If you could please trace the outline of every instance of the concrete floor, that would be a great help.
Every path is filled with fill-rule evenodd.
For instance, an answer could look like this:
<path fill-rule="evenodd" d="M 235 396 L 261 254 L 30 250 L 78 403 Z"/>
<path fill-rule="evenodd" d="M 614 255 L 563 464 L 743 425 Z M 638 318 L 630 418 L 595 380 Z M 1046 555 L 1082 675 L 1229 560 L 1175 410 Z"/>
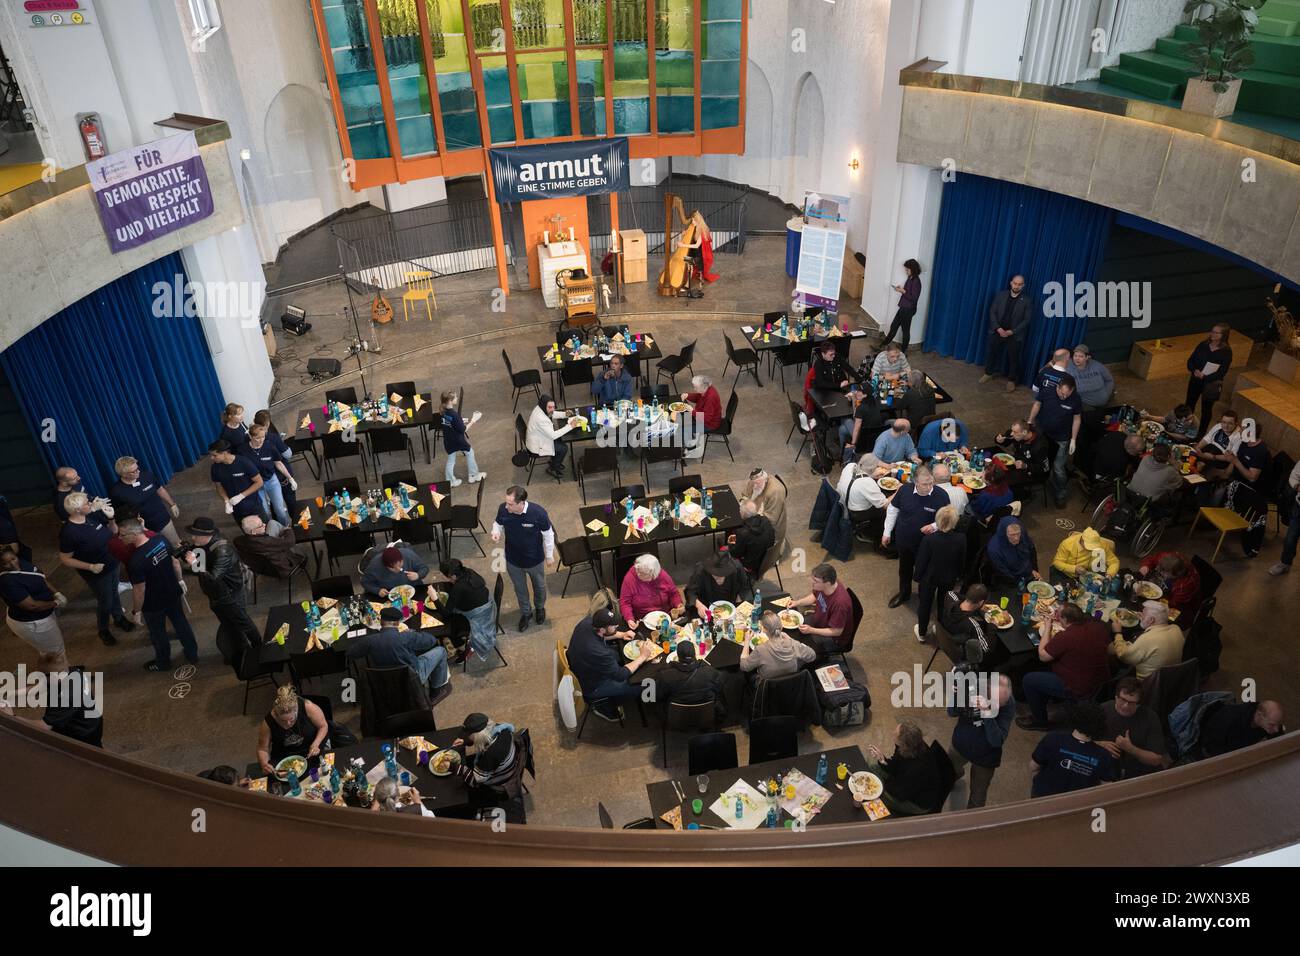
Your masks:
<path fill-rule="evenodd" d="M 645 783 L 685 773 L 686 739 L 669 737 L 668 771 L 664 770 L 658 727 L 641 728 L 633 716 L 626 730 L 593 719 L 580 745 L 559 724 L 552 698 L 553 650 L 586 610 L 591 576 L 576 574 L 567 598 L 558 598 L 565 575 L 552 575 L 547 624 L 516 634 L 513 591 L 507 586 L 502 621 L 509 631 L 500 643 L 510 667 L 471 667 L 468 675 L 454 674 L 454 694 L 438 708 L 439 720 L 451 726 L 476 709 L 532 730 L 539 773 L 527 806 L 530 822 L 596 827 L 596 801 L 603 801 L 619 824 L 648 812 Z M 103 648 L 94 635 L 92 604 L 82 583 L 56 563 L 53 513 L 42 507 L 19 515 L 19 525 L 52 579 L 73 601 L 62 617 L 72 661 L 106 672 L 106 748 L 191 774 L 221 762 L 241 767 L 254 758 L 256 727 L 272 697 L 268 689 L 254 692 L 247 717 L 239 714 L 243 688 L 221 662 L 214 643 L 215 624 L 198 590 L 191 596 L 203 656 L 197 673 L 186 682 L 141 671 L 152 652 L 143 634 L 126 635 L 115 648 Z M 469 277 L 463 290 L 441 288 L 435 322 L 395 323 L 384 330 L 384 353 L 371 359 L 376 382 L 413 378 L 423 390 L 465 386 L 465 412 L 484 412 L 471 437 L 489 482 L 483 515 L 489 524 L 501 492 L 524 475 L 509 464 L 514 418 L 499 352 L 506 346 L 518 368 L 534 365 L 534 346 L 550 342 L 553 316 L 535 294 L 511 296 L 505 312 L 492 313 L 489 288 Z M 1257 680 L 1259 696 L 1278 698 L 1295 721 L 1300 709 L 1300 667 L 1292 647 L 1295 628 L 1281 623 L 1300 610 L 1295 576 L 1275 580 L 1264 573 L 1280 551 L 1281 540 L 1270 534 L 1260 558 L 1247 561 L 1233 542 L 1226 545 L 1216 565 L 1225 576 L 1216 617 L 1225 625 L 1222 670 L 1208 682 L 1212 689 L 1240 690 L 1243 680 Z M 802 752 L 851 744 L 889 749 L 896 721 L 904 715 L 947 743 L 953 722 L 937 709 L 896 711 L 890 704 L 890 675 L 924 665 L 932 653 L 913 639 L 914 605 L 890 611 L 886 603 L 896 586 L 896 564 L 861 551 L 843 568 L 843 579 L 861 596 L 866 611 L 851 658 L 854 676 L 868 684 L 875 705 L 867 725 L 832 732 L 814 727 L 800 739 Z M 632 328 L 653 333 L 667 352 L 697 338 L 696 371 L 718 376 L 726 359 L 720 335 L 789 300 L 781 239 L 755 239 L 744 258 L 722 257 L 717 268 L 723 277 L 702 301 L 682 302 L 657 298 L 652 285 L 632 287 L 624 311 Z M 824 554 L 810 539 L 806 519 L 819 485 L 804 459 L 793 465 L 795 445 L 782 444 L 789 427 L 787 396 L 776 383 L 741 380 L 734 463 L 712 449 L 702 469 L 706 482 L 740 485 L 755 464 L 782 475 L 790 487 L 789 529 L 796 562 L 781 568 L 787 590 L 806 593 L 808 569 Z M 917 353 L 912 358 L 956 397 L 950 411 L 965 419 L 975 440 L 983 442 L 1029 409 L 1028 390 L 1006 393 L 999 382 L 980 387 L 978 367 Z M 341 323 L 315 319 L 316 331 L 281 351 L 278 421 L 290 422 L 302 406 L 320 403 L 323 386 L 305 392 L 300 369 L 319 344 L 341 336 Z M 1029 755 L 1039 736 L 1014 728 L 989 801 L 1004 803 L 1027 798 Z M 1077 498 L 1066 512 L 1044 511 L 1039 499 L 1029 504 L 1025 517 L 1045 568 L 1060 539 L 1084 519 Z M 578 533 L 579 493 L 572 481 L 558 487 L 538 471 L 532 491 L 553 517 L 562 538 Z M 170 486 L 186 518 L 209 513 L 226 528 L 202 464 L 174 477 Z M 1121 397 L 1153 409 L 1166 409 L 1182 396 L 1182 381 L 1145 383 L 1114 367 Z M 338 313 L 346 298 L 338 285 L 313 289 L 300 300 L 312 313 Z M 27 648 L 6 630 L 0 633 L 0 666 L 35 663 Z M 683 584 L 703 550 L 687 545 L 669 571 Z M 454 552 L 491 580 L 492 564 L 462 539 Z M 268 583 L 253 614 L 260 624 L 269 606 L 283 600 L 283 589 Z M 336 717 L 357 728 L 356 708 L 339 703 L 335 686 Z M 441 451 L 431 467 L 418 460 L 421 479 L 442 475 Z M 1191 548 L 1208 558 L 1214 539 L 1199 532 Z M 308 472 L 300 468 L 300 497 L 319 490 Z M 1183 547 L 1188 527 L 1170 530 L 1164 544 Z M 472 485 L 456 489 L 457 501 L 471 502 Z M 742 762 L 748 749 L 743 729 L 736 726 Z M 965 788 L 959 782 L 952 805 L 964 806 Z M 787 376 L 789 396 L 796 397 L 797 383 Z M 599 496 L 605 483 L 592 481 L 592 493 Z M 385 468 L 405 467 L 390 455 Z"/>

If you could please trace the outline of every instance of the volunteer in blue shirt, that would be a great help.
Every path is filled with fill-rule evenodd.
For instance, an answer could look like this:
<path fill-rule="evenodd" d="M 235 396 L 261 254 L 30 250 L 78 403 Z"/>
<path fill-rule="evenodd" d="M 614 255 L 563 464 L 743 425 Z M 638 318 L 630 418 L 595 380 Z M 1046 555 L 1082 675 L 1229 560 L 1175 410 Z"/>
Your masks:
<path fill-rule="evenodd" d="M 85 492 L 84 486 L 76 468 L 64 466 L 56 469 L 54 476 L 56 483 L 56 489 L 53 496 L 53 510 L 61 522 L 66 522 L 68 518 L 68 513 L 65 506 L 65 498 L 73 492 Z"/>
<path fill-rule="evenodd" d="M 1085 344 L 1078 344 L 1072 352 L 1073 366 L 1071 373 L 1076 381 L 1076 388 L 1080 399 L 1086 411 L 1095 411 L 1108 407 L 1115 388 L 1113 377 L 1105 365 L 1091 358 L 1090 348 Z"/>
<path fill-rule="evenodd" d="M 942 452 L 960 451 L 965 454 L 969 449 L 969 438 L 967 426 L 958 418 L 945 418 L 928 423 L 922 431 L 917 448 L 917 452 L 923 460 L 928 460 Z"/>
<path fill-rule="evenodd" d="M 256 463 L 242 455 L 237 455 L 226 440 L 220 439 L 208 446 L 211 459 L 210 477 L 228 515 L 232 515 L 237 523 L 247 516 L 265 516 L 259 493 L 263 485 L 263 480 Z"/>
<path fill-rule="evenodd" d="M 40 666 L 46 668 L 52 665 L 66 667 L 65 647 L 55 610 L 66 605 L 67 598 L 51 589 L 44 575 L 31 563 L 20 559 L 16 553 L 6 551 L 0 553 L 0 596 L 8 607 L 7 622 L 10 630 L 20 639 L 32 647 L 40 656 Z"/>
<path fill-rule="evenodd" d="M 117 459 L 114 468 L 120 480 L 109 489 L 109 497 L 115 509 L 125 512 L 129 511 L 140 517 L 147 529 L 161 535 L 174 547 L 178 547 L 180 540 L 172 519 L 179 516 L 180 509 L 163 484 L 150 472 L 141 468 L 137 460 L 129 455 Z"/>
<path fill-rule="evenodd" d="M 220 438 L 228 442 L 235 453 L 240 454 L 248 439 L 248 427 L 244 422 L 244 408 L 240 405 L 232 403 L 226 406 L 221 415 L 222 427 Z"/>
<path fill-rule="evenodd" d="M 1057 508 L 1064 507 L 1068 492 L 1067 463 L 1076 450 L 1076 443 L 1082 419 L 1083 405 L 1076 391 L 1075 379 L 1068 373 L 1063 373 L 1055 389 L 1043 389 L 1033 403 L 1027 421 L 1054 445 L 1052 465 L 1051 487 Z"/>
<path fill-rule="evenodd" d="M 997 688 L 990 688 L 994 701 L 975 694 L 968 701 L 966 707 L 949 706 L 949 716 L 957 717 L 948 754 L 960 779 L 968 762 L 971 766 L 967 809 L 985 807 L 989 788 L 996 770 L 1000 765 L 1004 745 L 1009 733 L 1016 709 L 1010 678 L 1005 674 L 999 674 Z"/>
<path fill-rule="evenodd" d="M 170 620 L 189 664 L 198 664 L 198 650 L 195 635 L 185 615 L 184 598 L 186 587 L 182 579 L 180 561 L 174 557 L 166 540 L 160 536 L 145 538 L 143 522 L 135 518 L 122 520 L 119 527 L 119 536 L 124 543 L 136 549 L 127 563 L 138 614 L 147 626 L 156 657 L 143 668 L 151 672 L 166 672 L 171 670 L 171 650 L 166 624 Z"/>
<path fill-rule="evenodd" d="M 92 512 L 89 499 L 84 492 L 71 492 L 64 501 L 69 517 L 59 533 L 59 557 L 62 564 L 78 572 L 96 598 L 98 631 L 101 641 L 109 647 L 117 643 L 108 628 L 110 617 L 120 630 L 129 632 L 136 626 L 125 617 L 118 593 L 119 563 L 108 550 L 108 544 L 118 530 L 111 510 Z"/>
<path fill-rule="evenodd" d="M 271 420 L 269 410 L 264 409 L 257 412 L 254 417 L 254 424 L 266 426 L 265 441 L 284 463 L 290 478 L 297 478 L 292 464 L 293 452 L 282 435 Z M 282 490 L 287 510 L 291 516 L 297 513 L 296 485 L 291 486 L 286 482 L 282 482 Z"/>
<path fill-rule="evenodd" d="M 891 500 L 886 512 L 882 546 L 887 547 L 893 542 L 899 554 L 899 591 L 889 602 L 889 607 L 897 608 L 910 599 L 917 552 L 924 536 L 937 532 L 936 516 L 939 509 L 951 503 L 946 491 L 936 486 L 932 472 L 923 465 L 914 470 L 912 481 L 900 487 Z"/>
<path fill-rule="evenodd" d="M 905 418 L 898 418 L 893 421 L 890 429 L 883 432 L 877 437 L 872 452 L 880 461 L 887 464 L 905 461 L 920 461 L 916 447 L 910 435 L 910 422 Z"/>
<path fill-rule="evenodd" d="M 605 368 L 596 375 L 591 387 L 591 391 L 600 405 L 611 405 L 620 400 L 631 400 L 633 396 L 633 378 L 624 367 L 623 357 L 614 354 Z"/>
<path fill-rule="evenodd" d="M 263 482 L 259 494 L 264 508 L 269 508 L 274 518 L 284 526 L 290 526 L 291 522 L 284 495 L 285 488 L 296 492 L 297 484 L 290 474 L 285 463 L 275 447 L 266 440 L 267 426 L 255 424 L 249 430 L 248 441 L 243 450 L 243 454 L 255 463 Z"/>
<path fill-rule="evenodd" d="M 476 422 L 472 419 L 467 424 L 457 409 L 459 398 L 457 392 L 444 391 L 441 396 L 442 433 L 447 457 L 444 479 L 453 487 L 459 486 L 463 482 L 455 476 L 455 466 L 458 453 L 464 453 L 467 465 L 469 483 L 475 483 L 484 479 L 487 473 L 480 471 L 475 458 L 474 451 L 468 439 L 468 430 Z"/>
<path fill-rule="evenodd" d="M 537 504 L 529 502 L 527 488 L 516 485 L 507 489 L 504 501 L 499 508 L 491 530 L 492 541 L 500 542 L 503 537 L 507 571 L 514 587 L 520 611 L 518 630 L 522 632 L 528 628 L 534 616 L 539 624 L 545 621 L 546 582 L 546 565 L 555 559 L 555 533 L 546 511 Z M 528 583 L 531 579 L 533 598 L 529 598 Z"/>
<path fill-rule="evenodd" d="M 1032 386 L 1032 392 L 1036 399 L 1045 388 L 1054 388 L 1059 381 L 1062 373 L 1069 372 L 1071 357 L 1071 351 L 1066 348 L 1059 348 L 1054 351 L 1051 362 L 1039 371 Z"/>

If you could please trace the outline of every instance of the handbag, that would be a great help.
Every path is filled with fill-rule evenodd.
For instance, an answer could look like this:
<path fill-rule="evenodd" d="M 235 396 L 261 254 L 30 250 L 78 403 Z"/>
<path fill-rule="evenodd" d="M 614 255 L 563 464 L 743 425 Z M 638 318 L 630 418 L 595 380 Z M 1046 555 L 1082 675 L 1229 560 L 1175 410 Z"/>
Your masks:
<path fill-rule="evenodd" d="M 511 460 L 512 464 L 516 467 L 527 467 L 530 456 L 526 449 L 521 449 L 513 454 Z"/>

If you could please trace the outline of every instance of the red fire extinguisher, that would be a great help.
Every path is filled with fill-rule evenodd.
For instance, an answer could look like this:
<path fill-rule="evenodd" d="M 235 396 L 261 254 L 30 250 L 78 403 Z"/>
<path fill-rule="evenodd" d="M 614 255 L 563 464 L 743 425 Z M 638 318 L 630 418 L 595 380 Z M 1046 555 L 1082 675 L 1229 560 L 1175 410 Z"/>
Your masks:
<path fill-rule="evenodd" d="M 95 160 L 106 156 L 108 152 L 102 131 L 99 115 L 95 113 L 82 114 L 79 120 L 78 127 L 87 161 Z"/>

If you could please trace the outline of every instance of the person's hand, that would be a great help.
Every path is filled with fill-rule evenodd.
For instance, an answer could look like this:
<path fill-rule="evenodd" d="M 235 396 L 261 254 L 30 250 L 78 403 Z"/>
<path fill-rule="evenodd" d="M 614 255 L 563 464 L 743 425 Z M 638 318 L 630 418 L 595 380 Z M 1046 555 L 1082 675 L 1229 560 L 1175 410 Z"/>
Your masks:
<path fill-rule="evenodd" d="M 185 595 L 188 593 L 188 586 L 187 582 L 182 578 L 178 583 L 182 594 Z"/>
<path fill-rule="evenodd" d="M 633 619 L 627 619 L 627 623 L 630 631 L 635 632 L 637 626 L 637 622 Z"/>
<path fill-rule="evenodd" d="M 406 792 L 403 798 L 404 802 L 410 805 L 415 805 L 421 803 L 423 798 L 416 787 L 410 787 Z"/>
<path fill-rule="evenodd" d="M 1031 573 L 1034 580 L 1041 580 L 1041 575 L 1037 570 L 1033 570 Z"/>
<path fill-rule="evenodd" d="M 1122 748 L 1116 742 L 1096 740 L 1094 742 L 1108 753 L 1112 758 L 1119 759 L 1122 755 Z"/>
<path fill-rule="evenodd" d="M 927 535 L 935 533 L 937 530 L 937 526 L 933 523 L 923 527 L 921 530 L 923 534 Z"/>
<path fill-rule="evenodd" d="M 464 739 L 459 737 L 452 741 L 451 745 L 453 748 L 463 746 L 465 743 Z"/>
<path fill-rule="evenodd" d="M 702 619 L 707 615 L 707 607 L 697 599 L 695 606 L 697 612 Z"/>
<path fill-rule="evenodd" d="M 320 753 L 320 746 L 313 744 L 310 748 L 307 756 L 310 758 L 318 756 Z"/>
<path fill-rule="evenodd" d="M 872 759 L 878 762 L 883 761 L 884 756 L 878 748 L 873 745 L 868 745 L 868 752 Z"/>
<path fill-rule="evenodd" d="M 1135 748 L 1131 740 L 1129 731 L 1126 731 L 1115 739 L 1115 744 L 1119 750 L 1125 753 L 1132 753 Z"/>
<path fill-rule="evenodd" d="M 1192 373 L 1194 378 L 1198 379 L 1202 379 L 1204 377 L 1202 371 L 1198 370 Z"/>
<path fill-rule="evenodd" d="M 1111 622 L 1112 626 L 1112 632 L 1117 635 L 1122 634 L 1123 630 L 1123 627 L 1118 618 L 1113 618 Z"/>
<path fill-rule="evenodd" d="M 389 590 L 385 588 L 381 588 L 378 592 L 380 598 L 384 599 L 388 598 Z"/>
<path fill-rule="evenodd" d="M 95 563 L 90 565 L 89 570 L 91 574 L 96 575 L 103 573 L 105 567 L 105 563 Z"/>
<path fill-rule="evenodd" d="M 225 504 L 225 513 L 232 516 L 234 509 L 234 504 L 231 499 L 226 499 Z"/>
<path fill-rule="evenodd" d="M 881 545 L 886 548 L 889 547 L 891 538 L 887 535 L 883 535 L 880 540 Z"/>
<path fill-rule="evenodd" d="M 656 645 L 649 641 L 642 641 L 640 646 L 639 659 L 643 661 L 648 661 L 653 657 L 658 649 Z"/>
<path fill-rule="evenodd" d="M 1074 455 L 1076 450 L 1076 440 L 1071 438 L 1068 448 L 1068 452 L 1070 455 Z"/>
<path fill-rule="evenodd" d="M 243 501 L 245 497 L 245 495 L 241 493 L 234 496 L 229 499 L 229 503 L 233 506 L 237 505 Z"/>
<path fill-rule="evenodd" d="M 687 401 L 687 394 L 685 393 L 684 392 L 681 396 L 682 401 Z"/>
<path fill-rule="evenodd" d="M 178 505 L 174 504 L 170 507 L 170 512 L 173 518 L 179 518 L 180 514 L 180 509 Z"/>
<path fill-rule="evenodd" d="M 133 622 L 137 625 L 143 625 L 142 611 L 136 611 L 133 616 Z"/>
<path fill-rule="evenodd" d="M 260 764 L 261 769 L 266 772 L 270 776 L 275 776 L 275 769 L 268 761 L 262 761 Z"/>
<path fill-rule="evenodd" d="M 989 709 L 989 703 L 987 699 L 979 695 L 973 695 L 970 701 L 971 708 L 981 711 Z"/>
<path fill-rule="evenodd" d="M 849 384 L 849 380 L 845 379 L 845 380 L 841 381 L 839 387 L 842 389 L 847 388 Z"/>
<path fill-rule="evenodd" d="M 296 491 L 298 487 L 298 483 L 297 483 L 295 478 L 291 477 L 288 480 L 289 487 L 292 491 Z"/>
<path fill-rule="evenodd" d="M 68 598 L 61 592 L 55 591 L 53 597 L 57 608 L 63 608 L 69 603 Z"/>
<path fill-rule="evenodd" d="M 808 634 L 812 630 L 811 626 L 805 623 L 802 623 L 797 626 L 799 631 L 804 634 Z"/>
<path fill-rule="evenodd" d="M 491 540 L 494 542 L 499 542 L 501 538 L 501 535 L 499 531 L 493 530 L 491 533 Z"/>
<path fill-rule="evenodd" d="M 412 571 L 406 571 L 405 574 L 408 580 L 415 581 L 420 581 L 420 576 L 418 572 Z"/>

